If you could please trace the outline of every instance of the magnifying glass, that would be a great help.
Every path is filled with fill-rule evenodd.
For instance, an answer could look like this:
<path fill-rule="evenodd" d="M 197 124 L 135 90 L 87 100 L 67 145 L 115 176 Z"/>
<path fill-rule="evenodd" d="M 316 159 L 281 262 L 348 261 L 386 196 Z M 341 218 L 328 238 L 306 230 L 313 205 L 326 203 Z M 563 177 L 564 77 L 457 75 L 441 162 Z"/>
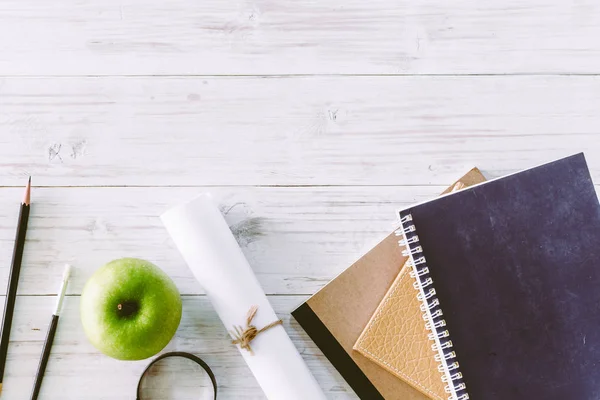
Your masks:
<path fill-rule="evenodd" d="M 155 359 L 147 366 L 139 380 L 137 390 L 137 400 L 217 400 L 217 385 L 215 376 L 209 366 L 201 359 L 193 354 L 182 352 L 172 352 L 163 354 Z"/>

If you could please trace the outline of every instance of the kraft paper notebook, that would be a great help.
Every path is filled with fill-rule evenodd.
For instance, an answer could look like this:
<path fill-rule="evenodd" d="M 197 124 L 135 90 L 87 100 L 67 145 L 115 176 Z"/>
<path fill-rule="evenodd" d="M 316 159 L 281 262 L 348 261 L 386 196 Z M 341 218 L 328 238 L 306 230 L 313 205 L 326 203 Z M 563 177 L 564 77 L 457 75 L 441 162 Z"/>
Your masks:
<path fill-rule="evenodd" d="M 398 238 L 392 233 L 371 250 L 291 313 L 312 339 L 361 399 L 368 400 L 386 399 L 391 400 L 426 400 L 430 398 L 406 382 L 352 349 L 356 341 L 386 293 L 398 275 L 408 258 L 402 255 L 401 250 L 398 246 Z M 443 390 L 443 385 L 439 385 L 437 367 L 433 359 L 434 355 L 426 338 L 428 332 L 422 331 L 421 347 L 416 351 L 420 354 L 429 349 L 430 359 L 421 366 L 421 376 L 429 376 L 428 381 L 434 383 Z M 413 297 L 408 298 L 412 310 L 408 309 L 407 318 L 412 318 L 406 326 L 424 326 L 418 304 Z M 485 179 L 478 169 L 474 168 L 458 180 L 468 186 L 483 182 Z M 414 296 L 415 292 L 411 285 L 410 295 Z M 448 192 L 455 186 L 455 182 L 444 193 Z"/>
<path fill-rule="evenodd" d="M 446 383 L 451 399 L 516 400 L 542 399 L 547 400 L 594 400 L 600 398 L 600 237 L 600 206 L 583 154 L 573 156 L 459 191 L 400 211 L 401 235 L 414 269 L 413 276 L 439 364 L 440 376 Z"/>

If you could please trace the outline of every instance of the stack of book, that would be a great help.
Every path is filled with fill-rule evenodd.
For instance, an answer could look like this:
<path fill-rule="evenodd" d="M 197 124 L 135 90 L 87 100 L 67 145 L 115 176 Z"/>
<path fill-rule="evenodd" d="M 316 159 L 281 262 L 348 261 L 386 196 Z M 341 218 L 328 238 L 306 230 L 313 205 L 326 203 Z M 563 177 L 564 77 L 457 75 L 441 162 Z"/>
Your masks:
<path fill-rule="evenodd" d="M 361 399 L 440 399 L 463 400 L 600 399 L 600 372 L 596 367 L 600 359 L 600 206 L 583 153 L 569 157 L 487 182 L 477 169 L 471 170 L 439 197 L 398 211 L 399 228 L 292 313 Z"/>

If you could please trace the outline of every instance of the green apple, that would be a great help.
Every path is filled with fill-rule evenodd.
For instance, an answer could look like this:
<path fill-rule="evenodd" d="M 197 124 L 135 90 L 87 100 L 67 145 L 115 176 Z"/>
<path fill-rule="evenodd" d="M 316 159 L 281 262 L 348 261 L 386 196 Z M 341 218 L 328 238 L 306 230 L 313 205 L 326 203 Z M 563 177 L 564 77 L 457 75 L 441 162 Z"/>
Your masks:
<path fill-rule="evenodd" d="M 182 311 L 182 301 L 177 288 L 167 274 L 150 262 L 133 258 L 122 258 L 108 263 L 96 271 L 86 284 L 82 292 L 80 308 L 82 324 L 87 337 L 94 346 L 104 354 L 119 360 L 141 360 L 155 355 L 167 345 L 174 335 L 180 323 Z"/>

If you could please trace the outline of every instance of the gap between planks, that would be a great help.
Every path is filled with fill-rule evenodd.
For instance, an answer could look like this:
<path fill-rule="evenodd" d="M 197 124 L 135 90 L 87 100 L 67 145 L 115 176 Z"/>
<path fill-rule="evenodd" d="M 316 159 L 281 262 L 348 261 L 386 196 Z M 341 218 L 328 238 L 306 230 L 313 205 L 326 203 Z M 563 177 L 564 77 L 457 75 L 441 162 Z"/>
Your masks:
<path fill-rule="evenodd" d="M 108 74 L 104 75 L 100 74 L 82 74 L 60 75 L 32 74 L 19 75 L 9 74 L 0 74 L 0 78 L 109 78 L 256 78 L 260 79 L 265 78 L 314 78 L 326 77 L 333 78 L 338 77 L 342 78 L 353 77 L 512 77 L 553 77 L 568 76 L 591 77 L 600 76 L 600 73 L 581 73 L 559 72 L 533 72 L 529 73 L 421 73 L 423 74 L 393 73 L 388 74 L 382 73 L 375 73 L 371 74 L 367 73 L 311 74 Z"/>

